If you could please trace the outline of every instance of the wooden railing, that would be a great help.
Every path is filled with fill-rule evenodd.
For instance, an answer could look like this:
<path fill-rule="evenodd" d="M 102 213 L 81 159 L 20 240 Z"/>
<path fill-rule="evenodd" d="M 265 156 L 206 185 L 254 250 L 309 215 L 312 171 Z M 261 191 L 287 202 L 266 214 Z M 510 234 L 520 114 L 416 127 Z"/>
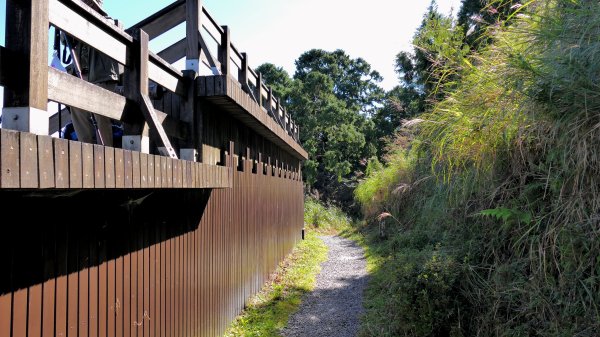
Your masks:
<path fill-rule="evenodd" d="M 272 95 L 272 90 L 262 83 L 262 77 L 249 67 L 247 54 L 241 52 L 231 43 L 229 29 L 218 24 L 201 4 L 201 0 L 179 0 L 127 30 L 102 16 L 79 0 L 41 0 L 29 1 L 7 0 L 6 47 L 0 47 L 0 85 L 5 86 L 4 106 L 1 127 L 44 135 L 49 134 L 48 100 L 78 108 L 124 122 L 123 148 L 148 153 L 150 129 L 155 133 L 156 142 L 164 155 L 195 161 L 202 142 L 196 107 L 195 81 L 202 71 L 210 70 L 212 75 L 226 75 L 234 77 L 243 90 L 267 112 L 291 138 L 294 142 L 298 142 L 299 128 L 291 119 L 279 100 Z M 48 26 L 52 26 L 89 45 L 125 66 L 123 81 L 123 95 L 112 92 L 48 66 Z M 148 87 L 150 81 L 181 97 L 182 109 L 178 119 L 153 108 Z M 184 21 L 186 25 L 186 37 L 156 54 L 148 50 L 148 42 Z M 217 58 L 206 43 L 205 35 L 217 43 Z M 182 58 L 186 59 L 186 71 L 177 70 L 172 64 Z M 182 151 L 178 154 L 171 142 L 174 137 L 178 139 Z M 237 76 L 233 76 L 233 68 L 237 68 Z"/>
<path fill-rule="evenodd" d="M 236 78 L 240 87 L 272 117 L 295 141 L 299 142 L 299 127 L 291 118 L 280 100 L 272 95 L 272 89 L 263 83 L 262 76 L 250 67 L 247 53 L 241 52 L 230 40 L 230 31 L 228 27 L 219 25 L 206 9 L 200 5 L 200 1 L 178 0 L 155 14 L 131 27 L 138 28 L 147 32 L 151 40 L 165 33 L 183 22 L 187 22 L 186 38 L 178 41 L 158 53 L 160 57 L 172 64 L 186 57 L 186 67 L 197 72 L 207 71 L 215 75 L 228 75 Z M 217 54 L 209 48 L 209 42 L 216 44 Z M 196 54 L 196 45 L 201 46 Z M 198 32 L 193 28 L 202 27 Z"/>

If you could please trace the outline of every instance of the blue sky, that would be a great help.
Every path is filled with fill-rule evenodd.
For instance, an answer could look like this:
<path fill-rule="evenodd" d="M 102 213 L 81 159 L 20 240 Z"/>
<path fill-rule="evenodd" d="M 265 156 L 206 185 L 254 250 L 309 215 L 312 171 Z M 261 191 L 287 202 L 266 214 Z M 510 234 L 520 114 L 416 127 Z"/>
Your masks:
<path fill-rule="evenodd" d="M 295 69 L 294 62 L 303 52 L 313 48 L 319 48 L 327 50 L 343 49 L 353 57 L 362 57 L 385 77 L 382 86 L 386 89 L 391 89 L 397 82 L 393 64 L 395 55 L 401 51 L 410 49 L 410 40 L 429 4 L 430 0 L 371 0 L 367 1 L 351 0 L 204 0 L 204 5 L 219 23 L 230 27 L 232 34 L 232 41 L 240 50 L 248 53 L 252 68 L 264 62 L 270 62 L 283 67 L 292 75 Z M 104 6 L 109 15 L 122 21 L 128 27 L 171 3 L 169 0 L 104 0 Z M 183 36 L 183 27 L 179 27 L 152 42 L 151 49 L 158 51 Z M 460 0 L 437 0 L 440 12 L 449 13 L 453 7 L 455 13 L 460 5 Z M 4 42 L 5 0 L 0 0 L 0 42 Z"/>

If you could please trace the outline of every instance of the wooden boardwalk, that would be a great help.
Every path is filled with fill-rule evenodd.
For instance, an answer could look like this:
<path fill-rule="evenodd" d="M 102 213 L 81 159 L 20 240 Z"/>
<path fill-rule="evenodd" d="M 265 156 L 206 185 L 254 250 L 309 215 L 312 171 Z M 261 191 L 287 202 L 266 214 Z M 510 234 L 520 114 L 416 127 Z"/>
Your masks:
<path fill-rule="evenodd" d="M 0 337 L 172 337 L 221 336 L 230 321 L 244 308 L 245 301 L 258 290 L 301 237 L 303 222 L 303 196 L 302 163 L 308 155 L 299 143 L 300 130 L 278 98 L 249 65 L 248 56 L 232 44 L 228 27 L 219 25 L 199 0 L 177 0 L 129 29 L 98 14 L 80 0 L 6 0 L 6 47 L 0 47 L 0 85 L 5 86 L 0 135 L 0 199 L 5 210 L 0 248 Z M 112 92 L 48 66 L 47 57 L 50 46 L 48 27 L 84 42 L 123 65 L 125 70 L 120 83 L 123 92 Z M 59 139 L 55 134 L 69 117 L 69 112 L 49 113 L 48 102 L 75 107 L 119 121 L 123 127 L 122 149 Z M 160 52 L 149 51 L 150 41 L 182 23 L 186 26 L 185 36 Z M 184 70 L 173 65 L 184 59 Z"/>

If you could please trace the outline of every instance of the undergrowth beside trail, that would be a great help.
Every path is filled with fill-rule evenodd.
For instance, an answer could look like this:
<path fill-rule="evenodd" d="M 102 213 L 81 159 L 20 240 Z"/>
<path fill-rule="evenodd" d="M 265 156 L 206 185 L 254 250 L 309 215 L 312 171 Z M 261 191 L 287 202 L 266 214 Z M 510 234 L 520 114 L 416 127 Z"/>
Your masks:
<path fill-rule="evenodd" d="M 390 148 L 385 165 L 372 171 L 354 193 L 362 206 L 366 221 L 348 234 L 359 238 L 366 247 L 372 275 L 366 296 L 366 313 L 360 334 L 365 336 L 600 336 L 600 95 L 600 2 L 589 0 L 535 0 L 513 6 L 518 12 L 509 18 L 510 22 L 492 25 L 488 32 L 489 46 L 468 55 L 450 50 L 443 61 L 437 60 L 436 78 L 448 79 L 440 85 L 441 99 L 432 104 L 430 111 L 405 125 Z M 463 48 L 449 43 L 444 48 Z"/>
<path fill-rule="evenodd" d="M 350 226 L 348 218 L 337 208 L 330 206 L 326 206 L 312 199 L 306 199 L 305 204 L 305 223 L 306 231 L 305 240 L 301 241 L 290 255 L 280 264 L 269 283 L 265 285 L 261 291 L 249 300 L 246 308 L 230 326 L 226 332 L 225 337 L 251 337 L 280 336 L 279 331 L 286 325 L 291 314 L 298 310 L 303 295 L 314 289 L 316 278 L 321 269 L 320 264 L 326 260 L 328 251 L 327 247 L 318 236 L 325 234 L 330 235 Z"/>

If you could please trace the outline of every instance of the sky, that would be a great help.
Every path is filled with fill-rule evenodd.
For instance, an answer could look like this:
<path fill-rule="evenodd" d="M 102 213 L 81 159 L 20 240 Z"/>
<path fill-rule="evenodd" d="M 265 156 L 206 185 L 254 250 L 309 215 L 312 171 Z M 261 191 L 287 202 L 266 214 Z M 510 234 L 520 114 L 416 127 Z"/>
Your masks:
<path fill-rule="evenodd" d="M 304 52 L 317 47 L 329 51 L 341 49 L 354 58 L 361 57 L 383 76 L 382 88 L 388 90 L 399 84 L 394 69 L 394 58 L 398 52 L 411 50 L 410 42 L 413 35 L 429 5 L 430 0 L 372 0 L 366 1 L 346 0 L 204 0 L 204 5 L 220 25 L 229 25 L 232 42 L 240 51 L 248 53 L 251 67 L 255 67 L 265 62 L 269 62 L 282 67 L 292 76 L 295 70 L 294 61 Z M 126 28 L 132 25 L 173 2 L 168 0 L 104 0 L 104 7 L 111 17 L 121 20 Z M 156 52 L 183 37 L 184 31 L 182 25 L 151 42 L 150 48 Z M 439 11 L 446 14 L 456 13 L 460 5 L 460 0 L 437 0 Z M 5 0 L 0 0 L 0 43 L 4 43 Z"/>

